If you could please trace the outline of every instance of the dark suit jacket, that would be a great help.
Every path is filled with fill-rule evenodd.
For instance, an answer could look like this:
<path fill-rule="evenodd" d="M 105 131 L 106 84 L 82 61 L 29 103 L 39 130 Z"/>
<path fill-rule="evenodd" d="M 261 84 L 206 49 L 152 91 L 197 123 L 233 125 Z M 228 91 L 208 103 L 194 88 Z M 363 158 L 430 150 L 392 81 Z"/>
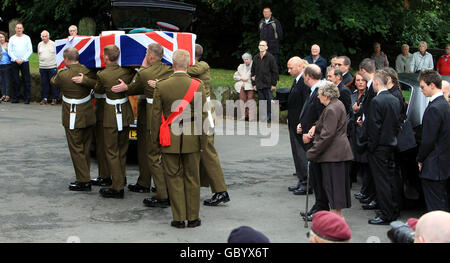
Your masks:
<path fill-rule="evenodd" d="M 310 56 L 305 57 L 305 60 L 307 60 L 309 64 L 314 64 L 318 65 L 321 69 L 322 74 L 322 78 L 325 78 L 327 66 L 327 61 L 323 57 L 319 55 L 319 57 L 315 63 L 313 63 L 313 60 L 312 55 L 308 55 Z"/>
<path fill-rule="evenodd" d="M 332 99 L 330 103 L 325 107 L 316 124 L 315 135 L 313 146 L 307 153 L 308 160 L 319 162 L 337 162 L 353 160 L 353 156 L 351 147 L 347 137 L 347 117 L 343 103 L 337 99 Z"/>
<path fill-rule="evenodd" d="M 397 86 L 393 86 L 389 91 L 391 94 L 399 100 L 399 104 L 401 108 L 401 111 L 402 121 L 406 119 L 406 110 L 407 110 L 405 105 L 405 101 L 404 97 L 402 93 Z"/>
<path fill-rule="evenodd" d="M 353 76 L 349 73 L 351 72 L 348 72 L 344 75 L 343 76 L 342 82 L 344 86 L 353 80 Z"/>
<path fill-rule="evenodd" d="M 338 87 L 340 95 L 339 99 L 344 105 L 346 112 L 347 116 L 351 111 L 352 109 L 351 100 L 351 92 L 349 88 L 345 87 L 343 82 L 342 82 L 340 83 L 339 83 Z"/>
<path fill-rule="evenodd" d="M 318 88 L 316 87 L 314 91 L 305 102 L 304 107 L 299 117 L 299 123 L 301 123 L 302 129 L 302 134 L 307 134 L 311 128 L 311 127 L 315 125 L 315 124 L 319 118 L 324 108 L 324 105 L 322 104 L 317 96 L 318 92 Z M 312 147 L 312 142 L 309 143 L 305 145 L 303 145 L 304 149 L 307 150 Z"/>
<path fill-rule="evenodd" d="M 422 142 L 419 148 L 417 159 L 417 161 L 423 163 L 422 173 L 418 176 L 422 178 L 432 180 L 445 180 L 450 178 L 450 107 L 443 96 L 439 96 L 429 104 L 424 113 L 423 120 Z"/>
<path fill-rule="evenodd" d="M 362 100 L 362 105 L 360 111 L 362 116 L 363 113 L 367 119 L 370 113 L 370 107 L 372 99 L 376 96 L 376 93 L 373 88 L 373 81 L 368 89 L 367 87 L 365 94 L 363 102 Z"/>
<path fill-rule="evenodd" d="M 397 98 L 390 94 L 388 90 L 383 91 L 372 99 L 370 107 L 370 114 L 367 120 L 367 126 L 366 130 L 368 137 L 368 143 L 369 151 L 372 152 L 379 146 L 390 146 L 394 147 L 397 146 L 397 137 L 400 126 L 400 107 Z"/>
<path fill-rule="evenodd" d="M 293 84 L 288 97 L 288 102 L 287 106 L 288 110 L 288 124 L 290 129 L 296 129 L 299 119 L 300 114 L 305 102 L 309 97 L 310 89 L 304 82 L 303 75 L 296 84 L 295 78 Z"/>

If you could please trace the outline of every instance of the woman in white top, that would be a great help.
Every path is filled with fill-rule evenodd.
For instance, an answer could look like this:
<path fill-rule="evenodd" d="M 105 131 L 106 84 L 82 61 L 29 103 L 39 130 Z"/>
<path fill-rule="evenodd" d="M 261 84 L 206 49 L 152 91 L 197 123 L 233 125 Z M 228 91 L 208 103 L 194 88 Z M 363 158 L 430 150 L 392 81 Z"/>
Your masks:
<path fill-rule="evenodd" d="M 407 44 L 403 44 L 401 48 L 401 52 L 403 52 L 397 56 L 396 61 L 396 69 L 397 73 L 408 73 L 410 70 L 411 65 L 413 56 L 410 52 L 409 54 L 409 47 Z"/>
<path fill-rule="evenodd" d="M 410 72 L 414 72 L 417 73 L 427 69 L 433 70 L 434 66 L 432 55 L 430 53 L 426 52 L 427 47 L 427 43 L 425 41 L 421 41 L 419 44 L 419 51 L 415 52 L 413 56 L 412 62 L 410 68 Z"/>
<path fill-rule="evenodd" d="M 234 75 L 235 85 L 234 85 L 236 92 L 240 93 L 240 119 L 243 120 L 248 116 L 250 121 L 256 120 L 256 103 L 254 97 L 255 92 L 252 85 L 251 78 L 252 56 L 248 53 L 241 55 L 244 63 L 239 65 Z M 245 110 L 248 108 L 248 111 Z"/>

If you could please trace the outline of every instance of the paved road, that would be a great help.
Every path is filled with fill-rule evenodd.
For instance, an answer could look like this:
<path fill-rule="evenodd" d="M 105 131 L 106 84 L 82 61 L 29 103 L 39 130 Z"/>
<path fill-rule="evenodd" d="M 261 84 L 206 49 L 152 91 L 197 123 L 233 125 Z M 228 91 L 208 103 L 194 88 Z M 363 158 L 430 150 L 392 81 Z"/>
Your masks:
<path fill-rule="evenodd" d="M 0 222 L 0 242 L 66 242 L 68 237 L 75 236 L 83 242 L 181 242 L 198 243 L 225 242 L 231 230 L 242 225 L 249 225 L 266 234 L 272 242 L 304 243 L 308 241 L 305 235 L 307 231 L 298 215 L 300 210 L 305 208 L 305 196 L 295 196 L 287 190 L 287 186 L 296 184 L 296 178 L 292 176 L 293 166 L 287 129 L 286 125 L 272 125 L 274 129 L 279 127 L 279 141 L 275 146 L 267 147 L 260 146 L 261 140 L 268 137 L 260 135 L 216 136 L 216 148 L 219 153 L 232 202 L 216 207 L 201 206 L 202 227 L 179 230 L 169 226 L 171 219 L 171 209 L 146 208 L 141 201 L 150 195 L 126 191 L 124 200 L 106 199 L 99 196 L 97 187 L 93 187 L 92 192 L 84 193 L 72 192 L 68 190 L 68 183 L 74 180 L 75 176 L 68 150 L 63 128 L 60 123 L 61 106 L 44 106 L 34 103 L 30 105 L 2 103 L 0 107 Z M 344 215 L 353 232 L 353 242 L 365 242 L 370 236 L 377 236 L 381 242 L 389 242 L 386 236 L 389 226 L 372 226 L 367 224 L 367 219 L 373 217 L 374 212 L 362 210 L 358 202 L 353 198 L 353 207 L 344 211 Z M 130 163 L 127 168 L 128 183 L 134 183 L 138 176 L 138 168 L 136 164 Z M 411 216 L 419 217 L 420 211 L 404 211 L 400 219 L 404 221 Z M 201 201 L 211 196 L 210 189 L 201 188 Z M 91 176 L 97 177 L 97 163 L 92 161 Z M 359 190 L 360 184 L 354 184 L 351 195 Z"/>

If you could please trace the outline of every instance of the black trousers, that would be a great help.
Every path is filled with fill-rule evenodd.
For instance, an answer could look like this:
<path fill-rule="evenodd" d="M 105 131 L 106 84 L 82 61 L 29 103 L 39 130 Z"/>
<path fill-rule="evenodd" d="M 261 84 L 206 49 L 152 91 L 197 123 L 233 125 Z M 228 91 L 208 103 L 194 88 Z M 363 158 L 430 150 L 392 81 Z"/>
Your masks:
<path fill-rule="evenodd" d="M 381 214 L 380 216 L 387 220 L 396 220 L 400 212 L 400 205 L 401 195 L 399 181 L 400 178 L 396 178 L 395 163 L 394 154 L 395 148 L 393 147 L 378 146 L 374 152 L 368 154 L 369 164 L 375 186 L 377 202 L 381 210 Z"/>
<path fill-rule="evenodd" d="M 297 134 L 296 131 L 296 127 L 294 127 L 294 125 L 289 124 L 289 133 L 291 148 L 292 153 L 295 167 L 295 171 L 297 176 L 299 179 L 299 181 L 305 181 L 306 183 L 307 171 L 307 166 L 306 153 L 302 145 L 301 139 L 301 135 Z"/>
<path fill-rule="evenodd" d="M 24 83 L 24 100 L 30 100 L 30 92 L 31 88 L 30 79 L 30 75 L 29 62 L 24 62 L 20 65 L 15 62 L 11 62 L 11 69 L 13 78 L 13 82 L 14 96 L 13 100 L 17 100 L 22 96 L 20 91 L 19 72 L 20 71 L 22 75 L 22 79 Z"/>
<path fill-rule="evenodd" d="M 267 114 L 265 117 L 264 115 L 261 111 L 260 114 L 260 120 L 263 121 L 271 121 L 271 102 L 273 98 L 273 94 L 271 90 L 271 88 L 265 88 L 261 89 L 258 89 L 258 98 L 259 102 L 264 101 L 264 100 L 267 101 Z M 261 105 L 260 108 L 261 110 Z"/>
<path fill-rule="evenodd" d="M 437 210 L 449 211 L 448 195 L 447 191 L 449 180 L 434 181 L 434 180 L 421 179 L 424 193 L 425 201 L 428 212 L 432 211 Z"/>
<path fill-rule="evenodd" d="M 309 165 L 310 181 L 311 185 L 312 185 L 315 197 L 315 202 L 314 207 L 315 207 L 320 210 L 329 210 L 329 202 L 327 196 L 327 195 L 323 186 L 323 177 L 320 163 L 317 163 L 310 161 Z"/>

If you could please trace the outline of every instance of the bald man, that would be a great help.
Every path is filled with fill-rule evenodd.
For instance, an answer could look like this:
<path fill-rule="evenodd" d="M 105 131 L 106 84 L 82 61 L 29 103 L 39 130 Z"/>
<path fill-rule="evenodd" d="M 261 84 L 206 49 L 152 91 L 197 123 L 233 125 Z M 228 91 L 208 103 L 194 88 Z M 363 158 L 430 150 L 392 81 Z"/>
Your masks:
<path fill-rule="evenodd" d="M 444 80 L 442 80 L 442 91 L 444 95 L 444 97 L 450 105 L 450 83 L 448 81 Z"/>
<path fill-rule="evenodd" d="M 302 139 L 301 135 L 297 134 L 296 129 L 301 111 L 306 100 L 309 96 L 310 92 L 310 88 L 304 83 L 303 72 L 303 61 L 300 57 L 296 56 L 290 59 L 287 64 L 288 71 L 291 76 L 295 78 L 288 97 L 288 124 L 291 147 L 295 168 L 295 174 L 298 178 L 298 182 L 297 185 L 288 187 L 288 191 L 293 191 L 296 195 L 306 194 L 306 173 L 307 171 L 306 166 L 307 164 L 305 151 L 302 146 Z"/>
<path fill-rule="evenodd" d="M 316 44 L 313 44 L 311 48 L 311 55 L 305 57 L 305 60 L 307 60 L 309 64 L 315 64 L 319 66 L 321 70 L 322 74 L 322 79 L 326 77 L 326 73 L 327 63 L 326 59 L 325 59 L 321 56 L 320 55 L 320 46 Z"/>
<path fill-rule="evenodd" d="M 450 243 L 450 213 L 442 211 L 434 211 L 426 214 L 421 217 L 417 223 L 415 233 L 415 238 L 414 243 Z"/>

